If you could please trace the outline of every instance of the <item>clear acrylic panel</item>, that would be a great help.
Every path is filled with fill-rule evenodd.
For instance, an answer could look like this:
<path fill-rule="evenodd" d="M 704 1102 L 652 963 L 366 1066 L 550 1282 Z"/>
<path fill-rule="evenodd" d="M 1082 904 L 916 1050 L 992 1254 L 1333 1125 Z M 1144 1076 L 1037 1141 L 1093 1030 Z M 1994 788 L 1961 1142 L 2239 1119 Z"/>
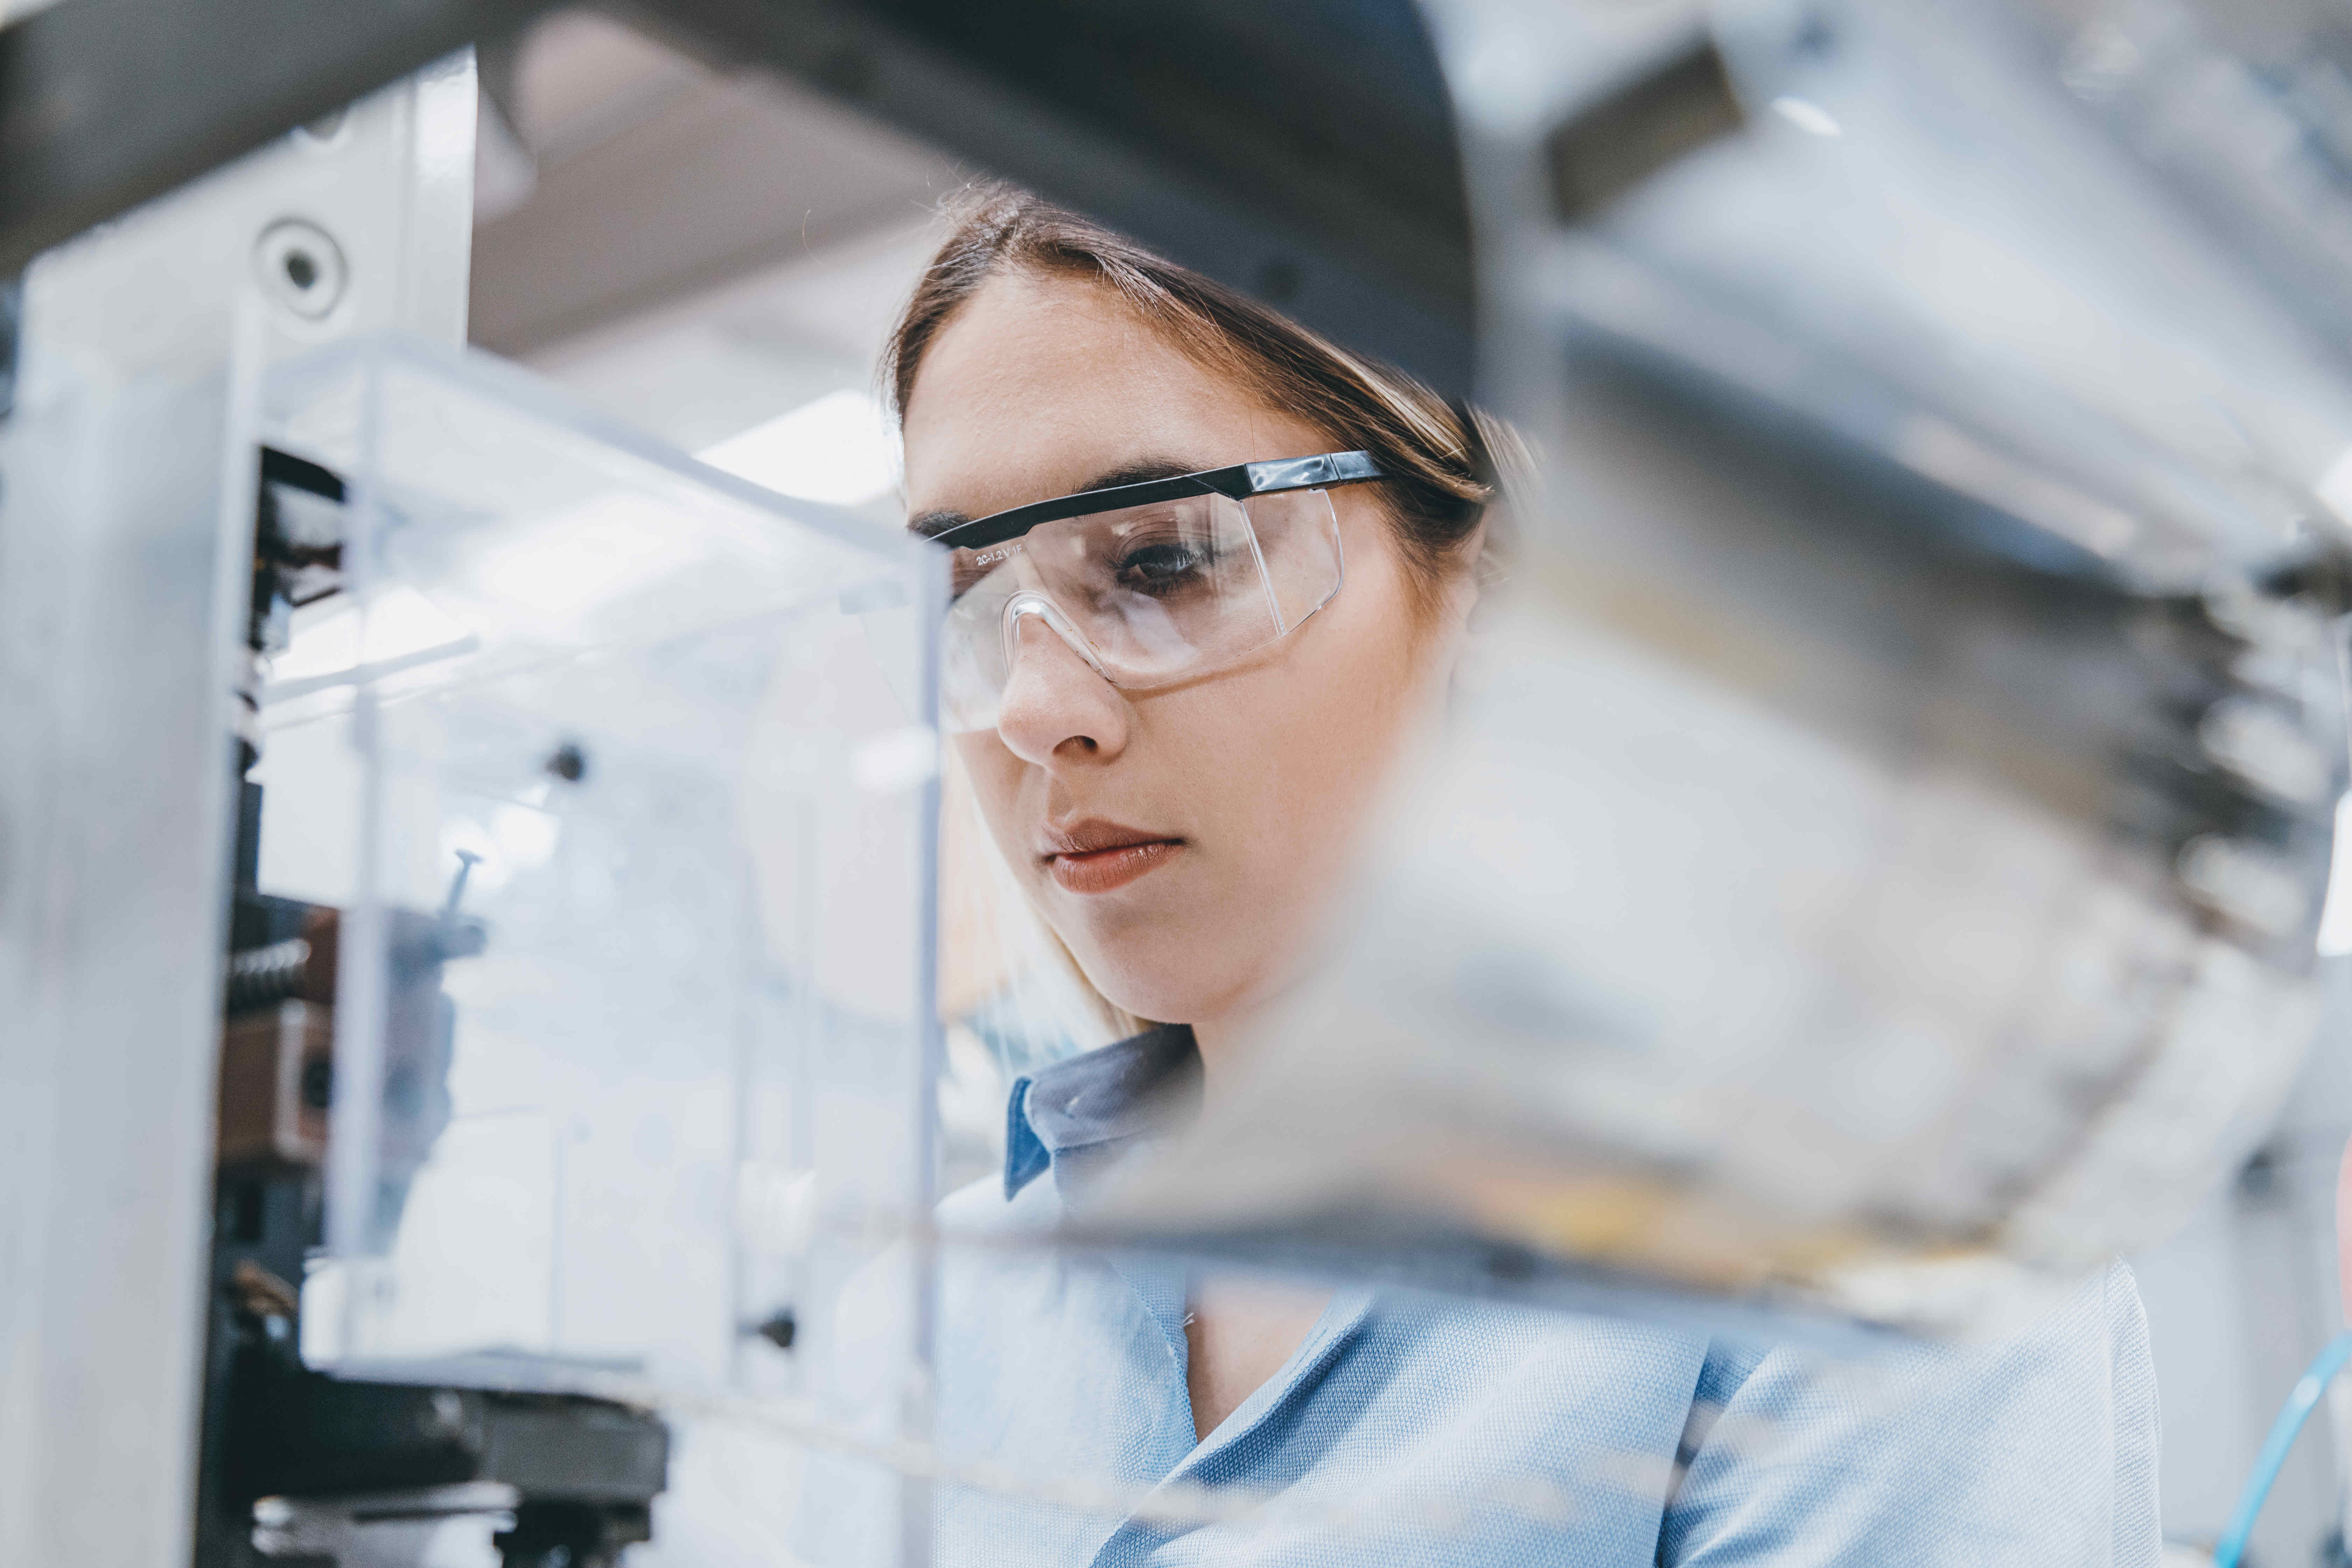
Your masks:
<path fill-rule="evenodd" d="M 305 1287 L 305 1358 L 344 1373 L 446 1383 L 799 1396 L 898 1419 L 914 1360 L 911 1336 L 851 1336 L 846 1348 L 830 1306 L 852 1279 L 910 1289 L 915 1274 L 877 1262 L 927 1206 L 936 744 L 929 676 L 934 560 L 905 536 L 748 486 L 580 409 L 511 365 L 386 337 L 289 366 L 265 387 L 267 441 L 343 480 L 341 592 L 299 610 L 265 691 L 263 885 L 342 910 L 325 1247 Z"/>

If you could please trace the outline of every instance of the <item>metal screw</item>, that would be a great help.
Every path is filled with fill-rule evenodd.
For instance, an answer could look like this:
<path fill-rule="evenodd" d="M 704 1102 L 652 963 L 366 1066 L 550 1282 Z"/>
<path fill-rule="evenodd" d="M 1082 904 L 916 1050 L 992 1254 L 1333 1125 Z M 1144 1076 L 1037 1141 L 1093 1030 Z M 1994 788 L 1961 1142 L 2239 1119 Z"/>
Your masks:
<path fill-rule="evenodd" d="M 484 858 L 480 855 L 463 848 L 457 848 L 454 852 L 462 864 L 454 877 L 442 912 L 442 918 L 445 922 L 453 921 L 461 903 L 471 869 Z"/>
<path fill-rule="evenodd" d="M 778 1310 L 753 1328 L 752 1332 L 782 1350 L 791 1351 L 797 1336 L 796 1318 L 793 1309 L 786 1307 Z"/>

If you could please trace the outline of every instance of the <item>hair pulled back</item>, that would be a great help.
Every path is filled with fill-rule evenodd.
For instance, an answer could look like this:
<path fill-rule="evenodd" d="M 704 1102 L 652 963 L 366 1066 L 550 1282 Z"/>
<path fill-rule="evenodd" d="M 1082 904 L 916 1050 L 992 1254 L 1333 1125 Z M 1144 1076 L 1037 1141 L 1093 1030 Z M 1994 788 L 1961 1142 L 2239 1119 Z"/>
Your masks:
<path fill-rule="evenodd" d="M 922 276 L 887 343 L 881 369 L 895 414 L 903 420 L 925 353 L 948 322 L 991 279 L 1006 272 L 1084 279 L 1106 287 L 1194 362 L 1318 427 L 1336 449 L 1368 450 L 1390 479 L 1380 487 L 1402 552 L 1423 589 L 1460 563 L 1460 547 L 1474 534 L 1498 490 L 1492 452 L 1513 445 L 1507 430 L 1398 370 L 1352 353 L 1237 291 L 1152 253 L 1136 242 L 1015 187 L 989 184 L 967 190 L 946 212 L 951 229 Z"/>

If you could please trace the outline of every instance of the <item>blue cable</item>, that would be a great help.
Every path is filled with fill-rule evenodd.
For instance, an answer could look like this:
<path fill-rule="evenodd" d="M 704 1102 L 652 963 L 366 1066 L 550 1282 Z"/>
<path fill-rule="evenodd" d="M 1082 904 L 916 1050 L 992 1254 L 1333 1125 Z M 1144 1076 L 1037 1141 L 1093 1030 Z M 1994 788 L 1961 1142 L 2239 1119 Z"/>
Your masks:
<path fill-rule="evenodd" d="M 2295 1439 L 2329 1384 L 2352 1358 L 2352 1329 L 2336 1335 L 2321 1352 L 2294 1388 L 2274 1422 L 2252 1468 L 2237 1507 L 2212 1556 L 2215 1568 L 2238 1568 L 2255 1521 Z"/>

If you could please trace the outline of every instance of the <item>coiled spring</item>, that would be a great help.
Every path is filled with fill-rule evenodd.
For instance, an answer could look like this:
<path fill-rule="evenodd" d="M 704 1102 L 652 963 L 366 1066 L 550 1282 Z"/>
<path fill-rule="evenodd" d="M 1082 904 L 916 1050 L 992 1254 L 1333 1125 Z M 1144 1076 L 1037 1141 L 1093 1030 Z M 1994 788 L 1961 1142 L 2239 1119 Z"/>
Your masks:
<path fill-rule="evenodd" d="M 231 1014 L 264 1008 L 300 994 L 312 952 L 310 941 L 298 937 L 230 955 L 226 987 L 226 1010 Z"/>

